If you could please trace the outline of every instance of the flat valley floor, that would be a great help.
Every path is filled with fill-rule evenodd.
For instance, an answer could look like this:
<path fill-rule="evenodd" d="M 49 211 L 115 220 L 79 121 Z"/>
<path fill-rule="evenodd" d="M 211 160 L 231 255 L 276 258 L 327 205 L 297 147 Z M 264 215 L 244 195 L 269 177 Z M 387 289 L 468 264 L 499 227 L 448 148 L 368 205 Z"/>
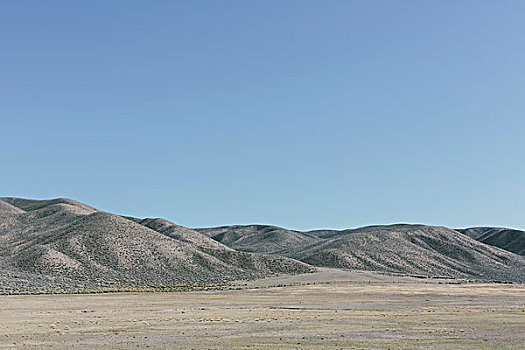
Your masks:
<path fill-rule="evenodd" d="M 444 282 L 379 276 L 363 273 L 347 274 L 346 279 L 337 272 L 327 270 L 320 273 L 290 277 L 282 277 L 238 284 L 239 290 L 175 293 L 130 293 L 69 295 L 0 296 L 0 348 L 11 349 L 300 349 L 489 349 L 525 348 L 525 286 L 501 284 L 449 284 Z M 268 287 L 277 284 L 283 287 Z"/>

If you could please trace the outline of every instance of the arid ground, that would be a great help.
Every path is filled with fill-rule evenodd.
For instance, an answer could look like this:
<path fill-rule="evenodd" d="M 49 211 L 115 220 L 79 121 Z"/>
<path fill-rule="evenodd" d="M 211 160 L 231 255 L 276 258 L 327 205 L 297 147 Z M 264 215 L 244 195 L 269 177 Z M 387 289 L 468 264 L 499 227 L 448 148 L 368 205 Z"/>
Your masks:
<path fill-rule="evenodd" d="M 283 277 L 236 284 L 232 290 L 177 293 L 120 293 L 112 294 L 0 296 L 0 348 L 27 349 L 128 349 L 132 348 L 173 349 L 380 349 L 444 348 L 485 349 L 525 348 L 525 286 L 517 284 L 456 284 L 443 281 L 380 276 L 364 273 L 348 273 L 347 278 L 339 272 L 326 270 L 319 273 L 292 277 L 288 280 Z"/>

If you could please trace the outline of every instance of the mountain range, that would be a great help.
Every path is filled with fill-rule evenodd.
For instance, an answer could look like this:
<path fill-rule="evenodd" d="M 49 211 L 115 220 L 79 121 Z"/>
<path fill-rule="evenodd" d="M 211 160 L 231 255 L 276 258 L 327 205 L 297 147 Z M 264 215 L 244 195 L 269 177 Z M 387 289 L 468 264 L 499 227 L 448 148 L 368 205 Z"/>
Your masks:
<path fill-rule="evenodd" d="M 108 284 L 157 286 L 187 283 L 219 283 L 239 279 L 249 279 L 284 273 L 302 273 L 313 271 L 313 267 L 290 258 L 249 253 L 237 251 L 197 232 L 161 219 L 136 219 L 107 213 L 69 199 L 59 199 L 39 201 L 15 198 L 0 198 L 0 282 L 2 286 L 37 287 L 50 284 L 61 286 L 94 284 L 103 286 Z"/>
<path fill-rule="evenodd" d="M 426 276 L 488 280 L 525 281 L 525 258 L 518 254 L 525 241 L 524 232 L 520 231 L 512 236 L 514 240 L 509 240 L 507 230 L 486 228 L 482 231 L 492 233 L 491 240 L 486 240 L 487 234 L 471 234 L 478 229 L 455 230 L 444 227 L 421 225 L 398 224 L 396 225 L 370 226 L 361 228 L 344 230 L 319 230 L 302 232 L 264 225 L 228 226 L 213 228 L 204 228 L 196 230 L 236 250 L 262 253 L 293 258 L 314 266 L 385 272 Z"/>
<path fill-rule="evenodd" d="M 6 197 L 0 199 L 0 291 L 48 290 L 50 286 L 58 288 L 117 285 L 126 286 L 165 286 L 196 283 L 207 284 L 258 278 L 272 275 L 314 272 L 317 267 L 325 267 L 427 277 L 442 277 L 484 281 L 501 281 L 525 283 L 525 235 L 523 231 L 501 228 L 479 227 L 453 230 L 445 227 L 401 224 L 341 230 L 296 231 L 268 225 L 243 225 L 190 229 L 159 218 L 137 218 L 112 214 L 70 199 L 35 200 Z"/>

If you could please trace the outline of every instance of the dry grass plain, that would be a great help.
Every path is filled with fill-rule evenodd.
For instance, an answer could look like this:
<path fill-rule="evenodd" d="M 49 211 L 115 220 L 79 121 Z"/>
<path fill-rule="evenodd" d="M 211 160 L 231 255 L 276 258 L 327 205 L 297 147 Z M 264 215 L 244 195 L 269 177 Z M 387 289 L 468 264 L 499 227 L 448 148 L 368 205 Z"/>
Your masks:
<path fill-rule="evenodd" d="M 287 286 L 265 288 L 259 281 L 256 289 L 177 293 L 129 293 L 77 295 L 0 296 L 0 348 L 21 349 L 267 349 L 491 349 L 525 348 L 525 286 L 501 284 L 441 284 L 435 281 L 424 282 L 406 278 L 345 281 L 343 277 L 329 283 L 313 273 L 307 277 L 294 277 Z M 274 280 L 268 278 L 266 285 L 285 281 L 282 277 Z"/>

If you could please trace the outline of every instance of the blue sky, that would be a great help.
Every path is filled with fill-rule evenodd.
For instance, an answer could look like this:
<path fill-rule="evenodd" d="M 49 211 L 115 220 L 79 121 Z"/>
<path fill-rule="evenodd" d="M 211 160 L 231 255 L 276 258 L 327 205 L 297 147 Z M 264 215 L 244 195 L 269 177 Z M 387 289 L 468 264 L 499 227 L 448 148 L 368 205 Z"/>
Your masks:
<path fill-rule="evenodd" d="M 525 28 L 524 1 L 172 1 L 6 1 L 0 3 L 0 195 L 36 198 L 70 197 L 108 211 L 130 215 L 162 217 L 190 227 L 248 223 L 268 223 L 299 229 L 356 227 L 361 225 L 407 222 L 452 226 L 493 225 L 524 228 L 525 170 Z"/>

